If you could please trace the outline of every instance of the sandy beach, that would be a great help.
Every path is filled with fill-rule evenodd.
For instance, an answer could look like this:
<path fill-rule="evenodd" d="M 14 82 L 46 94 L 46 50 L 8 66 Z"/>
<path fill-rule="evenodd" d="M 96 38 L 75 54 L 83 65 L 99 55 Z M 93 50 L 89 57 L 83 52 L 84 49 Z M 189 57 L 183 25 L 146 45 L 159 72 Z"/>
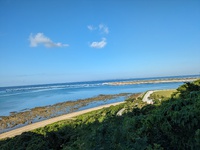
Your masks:
<path fill-rule="evenodd" d="M 69 114 L 64 115 L 53 118 L 39 122 L 35 123 L 19 128 L 13 130 L 0 134 L 0 139 L 11 137 L 15 137 L 14 136 L 22 134 L 24 132 L 30 131 L 38 128 L 43 127 L 49 124 L 50 124 L 63 120 L 72 118 L 77 116 L 80 115 L 96 110 L 103 109 L 101 108 L 106 108 L 112 106 L 118 105 L 123 103 L 125 102 L 117 102 L 119 103 L 114 103 L 100 106 L 98 107 L 92 108 L 85 110 L 80 111 L 71 113 Z"/>

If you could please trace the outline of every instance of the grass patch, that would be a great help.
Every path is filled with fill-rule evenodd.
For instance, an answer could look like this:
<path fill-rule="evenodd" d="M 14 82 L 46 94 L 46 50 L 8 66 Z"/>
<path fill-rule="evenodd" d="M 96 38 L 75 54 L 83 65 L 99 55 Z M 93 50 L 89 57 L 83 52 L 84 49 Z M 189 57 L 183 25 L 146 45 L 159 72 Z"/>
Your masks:
<path fill-rule="evenodd" d="M 162 97 L 170 98 L 173 93 L 178 91 L 175 89 L 171 89 L 173 90 L 163 90 L 154 92 L 153 95 L 158 95 L 159 97 L 164 96 Z"/>
<path fill-rule="evenodd" d="M 150 99 L 152 99 L 154 103 L 154 104 L 159 105 L 160 105 L 162 101 L 165 101 L 172 97 L 172 94 L 178 91 L 176 89 L 172 89 L 170 90 L 164 90 L 156 91 L 150 95 Z"/>

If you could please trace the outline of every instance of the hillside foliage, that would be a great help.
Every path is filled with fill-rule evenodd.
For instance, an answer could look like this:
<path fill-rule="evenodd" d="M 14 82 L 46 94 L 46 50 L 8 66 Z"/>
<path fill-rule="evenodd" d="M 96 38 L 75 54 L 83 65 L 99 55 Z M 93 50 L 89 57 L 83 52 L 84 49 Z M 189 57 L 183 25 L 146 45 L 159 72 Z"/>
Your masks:
<path fill-rule="evenodd" d="M 200 84 L 200 80 L 190 83 L 186 83 L 179 87 L 176 92 L 172 94 L 172 97 L 155 105 L 148 105 L 142 102 L 141 99 L 130 99 L 124 104 L 113 106 L 79 116 L 75 119 L 62 121 L 35 130 L 31 132 L 27 132 L 13 138 L 4 139 L 0 141 L 0 150 L 18 150 L 28 149 L 26 150 L 39 149 L 44 150 L 48 149 L 57 150 L 61 149 L 66 150 L 130 150 L 168 150 L 187 149 L 196 150 L 200 149 Z M 122 108 L 126 108 L 121 116 L 116 115 Z"/>

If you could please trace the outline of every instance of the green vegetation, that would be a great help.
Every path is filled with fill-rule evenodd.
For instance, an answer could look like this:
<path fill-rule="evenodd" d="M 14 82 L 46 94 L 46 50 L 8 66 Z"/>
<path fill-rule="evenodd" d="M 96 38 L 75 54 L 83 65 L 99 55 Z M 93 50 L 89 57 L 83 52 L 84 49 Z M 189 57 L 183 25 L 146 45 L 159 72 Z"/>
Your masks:
<path fill-rule="evenodd" d="M 158 98 L 163 97 L 170 98 L 173 93 L 177 91 L 174 89 L 170 90 L 164 90 L 156 91 L 151 95 L 154 96 L 154 95 L 157 96 Z"/>
<path fill-rule="evenodd" d="M 68 101 L 47 106 L 41 107 L 37 107 L 23 112 L 15 113 L 17 112 L 12 112 L 10 116 L 0 116 L 0 131 L 6 129 L 8 129 L 14 127 L 18 125 L 23 125 L 30 124 L 34 122 L 50 118 L 58 116 L 64 114 L 77 111 L 78 109 L 83 107 L 86 106 L 92 102 L 101 101 L 106 101 L 120 97 L 122 97 L 130 95 L 130 93 L 119 93 L 121 94 L 105 95 L 102 94 L 95 97 L 83 99 L 80 99 L 76 101 Z"/>
<path fill-rule="evenodd" d="M 74 120 L 69 120 L 61 121 L 33 131 L 24 133 L 18 136 L 0 141 L 0 150 L 35 149 L 39 149 L 43 150 L 50 149 L 56 150 L 60 149 L 67 150 L 111 150 L 109 149 L 118 150 L 127 150 L 131 149 L 138 150 L 161 150 L 166 149 L 166 150 L 189 149 L 196 150 L 200 149 L 200 83 L 200 79 L 192 83 L 186 83 L 178 88 L 176 92 L 172 94 L 172 97 L 155 105 L 148 105 L 144 103 L 139 99 L 133 98 L 129 98 L 126 103 L 117 106 L 113 106 L 79 116 Z M 116 116 L 117 112 L 123 108 L 126 108 L 122 116 Z"/>
<path fill-rule="evenodd" d="M 155 104 L 159 104 L 160 106 L 161 102 L 162 101 L 168 100 L 171 96 L 172 94 L 177 93 L 177 90 L 173 89 L 171 90 L 164 90 L 156 91 L 150 95 L 150 99 L 152 99 L 154 103 Z"/>

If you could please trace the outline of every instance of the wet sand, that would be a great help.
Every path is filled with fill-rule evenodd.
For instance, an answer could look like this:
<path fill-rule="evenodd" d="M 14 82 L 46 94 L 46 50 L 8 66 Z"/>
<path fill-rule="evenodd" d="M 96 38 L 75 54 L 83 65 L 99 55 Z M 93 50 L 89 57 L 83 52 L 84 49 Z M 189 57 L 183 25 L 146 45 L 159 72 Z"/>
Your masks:
<path fill-rule="evenodd" d="M 76 112 L 75 112 L 68 114 L 53 118 L 39 122 L 35 123 L 19 128 L 13 130 L 0 134 L 0 139 L 2 139 L 10 137 L 14 137 L 14 136 L 22 134 L 24 132 L 30 131 L 38 128 L 46 126 L 46 125 L 54 123 L 62 120 L 69 119 L 70 119 L 79 115 L 81 115 L 92 111 L 97 110 L 104 108 L 110 107 L 111 106 L 115 106 L 123 103 L 125 102 L 117 102 L 119 103 L 115 103 L 104 105 L 97 107 L 84 110 Z"/>
<path fill-rule="evenodd" d="M 0 134 L 11 130 L 14 129 L 34 123 L 48 119 L 60 116 L 66 114 L 78 111 L 81 109 L 86 109 L 99 106 L 104 105 L 108 102 L 113 99 L 123 98 L 126 99 L 126 97 L 130 95 L 130 93 L 119 93 L 121 94 L 105 95 L 102 94 L 95 97 L 88 98 L 84 99 L 80 99 L 76 101 L 68 101 L 51 105 L 41 107 L 37 107 L 23 111 L 19 112 L 11 112 L 9 116 L 0 116 Z M 94 106 L 90 106 L 93 102 Z M 132 94 L 136 96 L 139 94 Z"/>

